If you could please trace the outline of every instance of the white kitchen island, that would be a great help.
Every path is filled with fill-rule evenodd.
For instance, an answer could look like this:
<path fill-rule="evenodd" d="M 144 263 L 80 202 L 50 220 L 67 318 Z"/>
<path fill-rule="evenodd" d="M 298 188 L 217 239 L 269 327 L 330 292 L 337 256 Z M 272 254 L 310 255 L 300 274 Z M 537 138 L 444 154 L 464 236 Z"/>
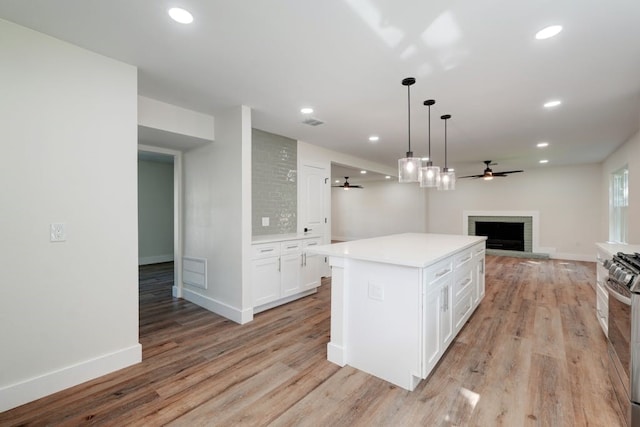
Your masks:
<path fill-rule="evenodd" d="M 349 365 L 383 379 L 408 390 L 413 390 L 421 380 L 427 377 L 455 336 L 472 314 L 484 295 L 484 276 L 485 236 L 476 236 L 408 233 L 313 247 L 313 252 L 329 257 L 332 269 L 331 322 L 331 337 L 327 349 L 328 360 L 341 366 Z"/>

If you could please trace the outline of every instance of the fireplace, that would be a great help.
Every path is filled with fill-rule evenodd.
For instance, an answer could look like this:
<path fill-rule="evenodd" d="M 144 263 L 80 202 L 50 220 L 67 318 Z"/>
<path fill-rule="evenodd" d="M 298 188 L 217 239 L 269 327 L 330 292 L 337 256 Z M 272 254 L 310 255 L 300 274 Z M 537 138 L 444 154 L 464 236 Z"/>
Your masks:
<path fill-rule="evenodd" d="M 535 256 L 540 255 L 537 246 L 538 213 L 534 211 L 464 211 L 463 216 L 463 233 L 470 235 L 482 235 L 487 236 L 487 253 L 499 255 L 522 256 Z"/>
<path fill-rule="evenodd" d="M 480 236 L 487 236 L 486 247 L 489 249 L 525 251 L 524 222 L 483 221 L 476 221 L 475 226 L 475 235 Z"/>

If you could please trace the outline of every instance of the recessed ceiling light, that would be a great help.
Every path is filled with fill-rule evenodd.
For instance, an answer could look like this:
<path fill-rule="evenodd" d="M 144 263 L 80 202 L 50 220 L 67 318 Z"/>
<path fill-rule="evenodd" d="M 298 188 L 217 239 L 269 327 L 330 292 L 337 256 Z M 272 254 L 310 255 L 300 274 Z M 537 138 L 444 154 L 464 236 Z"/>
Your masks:
<path fill-rule="evenodd" d="M 546 108 L 552 108 L 558 106 L 562 103 L 560 100 L 552 100 L 550 101 L 549 101 L 542 105 Z"/>
<path fill-rule="evenodd" d="M 550 144 L 547 142 L 541 142 L 536 145 L 539 148 L 544 148 L 548 146 Z"/>
<path fill-rule="evenodd" d="M 336 180 L 333 182 L 337 183 L 340 183 L 340 180 Z"/>
<path fill-rule="evenodd" d="M 305 107 L 300 110 L 300 112 L 303 114 L 310 114 L 314 112 L 313 108 L 307 107 Z"/>
<path fill-rule="evenodd" d="M 167 11 L 170 17 L 177 22 L 184 24 L 189 24 L 193 22 L 193 17 L 191 13 L 184 9 L 180 8 L 172 8 Z"/>
<path fill-rule="evenodd" d="M 385 179 L 390 179 L 391 177 L 387 175 L 386 177 L 385 175 Z"/>
<path fill-rule="evenodd" d="M 544 164 L 548 163 L 550 161 L 546 159 L 542 159 L 544 160 L 540 160 L 539 163 Z"/>
<path fill-rule="evenodd" d="M 370 143 L 371 142 L 375 142 L 379 141 L 379 137 L 375 135 L 371 136 L 369 138 Z"/>
<path fill-rule="evenodd" d="M 427 161 L 430 159 L 427 157 L 422 157 L 421 160 L 423 161 Z"/>
<path fill-rule="evenodd" d="M 361 170 L 360 172 L 361 174 L 365 174 L 368 172 L 365 170 Z"/>
<path fill-rule="evenodd" d="M 562 26 L 558 25 L 553 25 L 544 28 L 537 32 L 535 36 L 536 39 L 541 40 L 547 39 L 555 36 L 561 32 L 562 30 Z"/>

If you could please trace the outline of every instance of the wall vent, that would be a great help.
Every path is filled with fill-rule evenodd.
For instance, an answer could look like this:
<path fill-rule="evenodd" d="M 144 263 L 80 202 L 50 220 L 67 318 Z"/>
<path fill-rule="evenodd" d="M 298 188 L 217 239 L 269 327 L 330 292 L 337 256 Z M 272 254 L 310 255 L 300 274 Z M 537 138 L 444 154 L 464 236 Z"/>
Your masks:
<path fill-rule="evenodd" d="M 302 124 L 303 123 L 312 126 L 317 126 L 323 124 L 324 124 L 324 122 L 315 118 L 310 118 L 303 120 Z"/>

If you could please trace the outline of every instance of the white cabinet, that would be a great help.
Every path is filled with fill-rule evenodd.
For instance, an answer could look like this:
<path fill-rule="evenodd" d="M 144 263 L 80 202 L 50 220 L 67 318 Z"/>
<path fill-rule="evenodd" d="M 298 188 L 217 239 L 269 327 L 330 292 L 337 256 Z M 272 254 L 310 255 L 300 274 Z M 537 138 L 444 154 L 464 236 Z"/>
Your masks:
<path fill-rule="evenodd" d="M 306 247 L 320 245 L 320 238 L 300 238 L 253 245 L 252 273 L 254 313 L 256 313 L 313 293 L 320 284 L 320 268 L 319 263 L 320 259 L 318 255 L 307 254 Z"/>
<path fill-rule="evenodd" d="M 422 379 L 426 377 L 437 363 L 455 337 L 470 317 L 484 295 L 484 265 L 485 250 L 484 242 L 462 251 L 424 270 L 426 286 L 424 303 L 423 334 L 423 362 Z"/>
<path fill-rule="evenodd" d="M 596 284 L 595 288 L 596 294 L 596 313 L 597 319 L 605 335 L 608 336 L 608 292 L 605 286 L 605 282 L 608 276 L 608 271 L 603 265 L 604 261 L 611 258 L 613 254 L 610 254 L 598 247 L 596 254 Z"/>
<path fill-rule="evenodd" d="M 453 266 L 451 260 L 446 260 L 428 268 L 425 272 L 426 285 L 427 289 L 424 307 L 423 329 L 424 333 L 423 342 L 423 378 L 431 371 L 453 339 L 453 309 L 452 305 L 453 299 Z"/>
<path fill-rule="evenodd" d="M 321 245 L 321 238 L 314 238 L 312 239 L 305 239 L 303 242 L 303 249 L 301 267 L 301 289 L 306 290 L 316 288 L 320 285 L 322 258 L 320 255 L 313 253 L 309 253 L 308 248 Z"/>

